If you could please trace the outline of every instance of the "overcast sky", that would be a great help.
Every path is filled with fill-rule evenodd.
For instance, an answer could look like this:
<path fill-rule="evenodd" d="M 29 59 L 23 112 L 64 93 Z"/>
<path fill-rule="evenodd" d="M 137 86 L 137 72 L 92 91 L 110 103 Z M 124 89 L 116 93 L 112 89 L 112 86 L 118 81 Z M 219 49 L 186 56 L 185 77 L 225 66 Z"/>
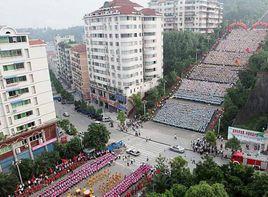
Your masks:
<path fill-rule="evenodd" d="M 3 24 L 10 26 L 17 27 L 44 27 L 49 26 L 55 28 L 60 28 L 79 25 L 82 25 L 83 23 L 82 19 L 85 14 L 95 10 L 102 6 L 106 0 L 0 0 L 0 25 Z M 149 0 L 131 0 L 146 7 Z"/>

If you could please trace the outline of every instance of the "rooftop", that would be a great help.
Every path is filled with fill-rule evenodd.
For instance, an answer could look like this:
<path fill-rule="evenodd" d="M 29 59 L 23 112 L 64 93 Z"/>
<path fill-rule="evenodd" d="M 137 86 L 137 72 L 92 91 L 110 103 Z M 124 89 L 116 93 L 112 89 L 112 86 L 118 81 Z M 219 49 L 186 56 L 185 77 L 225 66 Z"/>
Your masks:
<path fill-rule="evenodd" d="M 79 44 L 72 47 L 73 52 L 74 51 L 80 53 L 86 52 L 86 45 L 84 44 Z"/>
<path fill-rule="evenodd" d="M 161 14 L 152 9 L 148 8 L 144 8 L 140 5 L 129 0 L 115 0 L 111 1 L 106 1 L 102 7 L 95 11 L 89 14 L 95 16 L 106 14 L 107 16 L 107 11 L 111 11 L 111 12 L 120 14 L 129 15 L 143 15 L 147 16 L 156 15 L 161 15 Z"/>
<path fill-rule="evenodd" d="M 32 39 L 34 40 L 29 40 L 29 44 L 32 45 L 40 45 L 45 44 L 45 41 L 40 39 Z"/>

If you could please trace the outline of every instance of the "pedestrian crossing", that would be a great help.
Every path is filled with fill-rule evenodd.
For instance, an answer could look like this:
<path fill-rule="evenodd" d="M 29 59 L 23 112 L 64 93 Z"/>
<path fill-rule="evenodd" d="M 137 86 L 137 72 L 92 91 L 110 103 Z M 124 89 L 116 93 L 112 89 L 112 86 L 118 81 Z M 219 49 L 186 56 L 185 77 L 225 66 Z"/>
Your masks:
<path fill-rule="evenodd" d="M 128 138 L 125 142 L 127 148 L 125 149 L 136 149 L 134 150 L 140 151 L 140 155 L 135 157 L 126 153 L 122 154 L 121 158 L 118 162 L 127 166 L 127 163 L 131 164 L 129 165 L 130 168 L 134 168 L 142 164 L 143 163 L 148 163 L 152 165 L 155 165 L 155 161 L 157 157 L 158 157 L 160 153 L 163 157 L 165 151 L 169 148 L 168 146 L 149 141 L 147 142 L 143 139 L 133 136 L 128 136 Z M 123 161 L 123 157 L 128 157 L 126 158 Z M 130 163 L 133 161 L 133 164 Z"/>

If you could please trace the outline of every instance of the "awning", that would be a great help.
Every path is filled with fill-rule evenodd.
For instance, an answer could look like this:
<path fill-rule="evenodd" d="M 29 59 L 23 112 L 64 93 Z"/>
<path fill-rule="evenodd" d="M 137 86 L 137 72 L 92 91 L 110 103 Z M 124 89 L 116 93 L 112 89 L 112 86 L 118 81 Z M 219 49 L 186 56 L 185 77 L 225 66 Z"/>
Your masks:
<path fill-rule="evenodd" d="M 9 102 L 12 104 L 14 104 L 24 101 L 22 99 L 18 99 L 14 101 Z"/>
<path fill-rule="evenodd" d="M 12 76 L 8 76 L 4 77 L 4 79 L 8 79 L 17 77 L 17 75 L 10 75 Z"/>

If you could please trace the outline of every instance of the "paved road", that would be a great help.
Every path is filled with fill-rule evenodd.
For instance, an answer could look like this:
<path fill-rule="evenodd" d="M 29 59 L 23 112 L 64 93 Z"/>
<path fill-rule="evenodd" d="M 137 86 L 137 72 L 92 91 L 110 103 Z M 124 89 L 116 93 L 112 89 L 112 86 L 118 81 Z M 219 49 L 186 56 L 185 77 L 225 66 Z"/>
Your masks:
<path fill-rule="evenodd" d="M 141 155 L 137 157 L 132 156 L 129 158 L 134 158 L 135 160 L 134 164 L 127 167 L 127 160 L 123 161 L 122 159 L 117 161 L 119 165 L 120 164 L 124 166 L 133 170 L 137 168 L 142 162 L 147 162 L 147 157 L 149 159 L 148 163 L 155 165 L 155 160 L 160 154 L 165 157 L 166 157 L 169 162 L 173 158 L 179 155 L 183 156 L 188 162 L 188 166 L 192 169 L 194 168 L 195 164 L 191 163 L 194 159 L 196 163 L 201 160 L 201 156 L 197 153 L 193 152 L 190 148 L 190 144 L 191 140 L 196 139 L 202 137 L 202 134 L 194 132 L 176 128 L 163 125 L 149 121 L 143 125 L 143 128 L 138 130 L 140 131 L 142 137 L 138 137 L 133 134 L 136 132 L 129 130 L 129 132 L 127 133 L 119 131 L 116 123 L 114 128 L 112 128 L 106 123 L 107 127 L 111 133 L 110 137 L 111 137 L 110 141 L 113 142 L 114 141 L 123 140 L 128 148 L 134 148 L 140 151 Z M 75 126 L 80 132 L 85 132 L 87 129 L 89 124 L 93 123 L 94 121 L 86 116 L 76 112 L 74 109 L 73 105 L 63 105 L 59 102 L 55 102 L 56 112 L 58 117 L 62 118 L 62 113 L 67 112 L 71 115 L 68 118 Z M 172 145 L 180 145 L 186 148 L 185 154 L 180 154 L 170 151 L 169 148 Z M 224 161 L 219 158 L 215 158 L 215 161 L 220 164 L 226 163 L 229 161 L 225 160 Z M 108 115 L 115 121 L 116 114 L 106 113 Z M 151 141 L 146 142 L 145 137 L 151 138 Z M 175 133 L 178 138 L 176 141 L 174 138 Z M 125 152 L 122 156 L 127 155 Z"/>

